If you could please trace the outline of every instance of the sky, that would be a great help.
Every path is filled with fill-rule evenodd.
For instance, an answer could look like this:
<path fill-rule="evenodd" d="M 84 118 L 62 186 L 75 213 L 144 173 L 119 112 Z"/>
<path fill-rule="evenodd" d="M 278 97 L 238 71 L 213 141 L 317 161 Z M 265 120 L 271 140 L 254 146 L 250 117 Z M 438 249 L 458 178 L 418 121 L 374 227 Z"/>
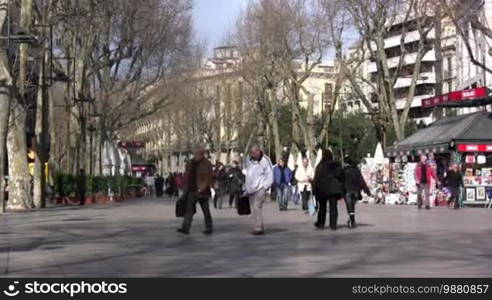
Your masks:
<path fill-rule="evenodd" d="M 195 29 L 197 33 L 197 37 L 201 40 L 206 42 L 208 53 L 210 56 L 213 48 L 220 45 L 225 35 L 231 31 L 234 25 L 234 21 L 239 14 L 242 8 L 245 8 L 249 0 L 194 0 L 194 9 L 193 13 L 195 25 Z"/>

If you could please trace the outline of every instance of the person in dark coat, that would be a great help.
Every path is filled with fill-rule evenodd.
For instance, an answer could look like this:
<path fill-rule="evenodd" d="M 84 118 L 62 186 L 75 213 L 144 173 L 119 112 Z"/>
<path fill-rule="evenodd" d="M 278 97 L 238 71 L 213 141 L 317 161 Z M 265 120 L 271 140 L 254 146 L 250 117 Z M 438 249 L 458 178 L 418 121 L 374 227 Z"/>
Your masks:
<path fill-rule="evenodd" d="M 200 204 L 204 215 L 205 223 L 205 229 L 204 234 L 212 234 L 213 230 L 212 223 L 212 218 L 209 207 L 209 201 L 211 194 L 210 190 L 213 186 L 214 180 L 212 163 L 206 158 L 206 151 L 204 146 L 199 145 L 195 149 L 193 159 L 188 162 L 184 176 L 185 176 L 185 188 L 184 197 L 186 197 L 186 211 L 181 228 L 177 228 L 177 232 L 184 234 L 189 234 L 194 214 L 196 210 L 196 203 Z"/>
<path fill-rule="evenodd" d="M 242 191 L 242 188 L 245 181 L 245 176 L 242 172 L 237 161 L 233 161 L 232 168 L 227 172 L 228 181 L 229 205 L 231 208 L 234 202 L 234 207 L 237 207 L 237 203 Z"/>
<path fill-rule="evenodd" d="M 346 161 L 347 165 L 344 169 L 344 181 L 343 183 L 345 195 L 345 202 L 348 214 L 349 214 L 348 227 L 351 228 L 356 228 L 355 214 L 355 210 L 356 202 L 362 199 L 361 193 L 362 189 L 367 195 L 371 195 L 370 191 L 355 161 L 349 158 Z"/>
<path fill-rule="evenodd" d="M 155 184 L 156 196 L 158 197 L 162 197 L 163 193 L 164 181 L 163 177 L 162 177 L 158 174 L 156 175 Z"/>
<path fill-rule="evenodd" d="M 214 176 L 216 184 L 215 186 L 216 188 L 216 193 L 214 199 L 214 208 L 218 209 L 222 209 L 224 197 L 227 195 L 227 181 L 228 183 L 227 173 L 223 164 L 223 163 L 218 161 L 215 168 L 214 172 Z"/>
<path fill-rule="evenodd" d="M 314 224 L 315 227 L 319 229 L 323 229 L 325 225 L 327 208 L 327 204 L 329 201 L 330 215 L 329 221 L 331 230 L 337 230 L 337 220 L 338 216 L 337 201 L 343 197 L 343 171 L 339 162 L 333 160 L 333 156 L 331 150 L 324 150 L 322 157 L 322 159 L 316 168 L 313 183 L 313 192 L 319 204 L 317 220 Z"/>
<path fill-rule="evenodd" d="M 276 188 L 277 200 L 279 207 L 279 211 L 287 211 L 288 203 L 291 193 L 291 184 L 293 175 L 291 170 L 288 167 L 284 159 L 280 159 L 277 165 L 274 166 L 273 171 L 273 175 L 275 187 Z"/>
<path fill-rule="evenodd" d="M 454 208 L 457 209 L 460 207 L 460 195 L 461 189 L 464 185 L 462 176 L 456 163 L 452 163 L 449 168 L 444 179 L 444 186 L 449 189 L 451 193 L 451 197 L 448 201 L 448 206 L 454 202 Z"/>

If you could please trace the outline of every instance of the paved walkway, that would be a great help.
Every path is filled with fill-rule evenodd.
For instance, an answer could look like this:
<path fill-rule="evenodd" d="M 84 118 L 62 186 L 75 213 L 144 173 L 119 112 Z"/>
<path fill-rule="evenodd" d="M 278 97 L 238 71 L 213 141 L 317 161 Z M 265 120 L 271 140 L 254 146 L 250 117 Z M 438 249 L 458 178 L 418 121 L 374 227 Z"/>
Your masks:
<path fill-rule="evenodd" d="M 120 204 L 74 207 L 52 208 L 39 211 L 0 216 L 0 277 L 34 277 L 39 276 L 62 277 L 198 277 L 306 277 L 430 277 L 434 276 L 461 277 L 492 276 L 492 210 L 473 208 L 458 210 L 440 208 L 429 211 L 418 211 L 415 207 L 401 206 L 381 206 L 361 204 L 358 211 L 360 227 L 351 231 L 343 225 L 337 232 L 313 230 L 313 218 L 302 214 L 298 208 L 280 213 L 273 204 L 268 204 L 265 213 L 267 235 L 259 237 L 249 235 L 250 217 L 238 217 L 233 209 L 212 212 L 216 233 L 210 237 L 202 235 L 203 220 L 201 212 L 198 213 L 190 236 L 181 236 L 174 231 L 181 223 L 174 216 L 174 206 L 170 200 L 147 199 L 130 201 Z M 345 209 L 340 202 L 340 223 L 346 222 Z"/>

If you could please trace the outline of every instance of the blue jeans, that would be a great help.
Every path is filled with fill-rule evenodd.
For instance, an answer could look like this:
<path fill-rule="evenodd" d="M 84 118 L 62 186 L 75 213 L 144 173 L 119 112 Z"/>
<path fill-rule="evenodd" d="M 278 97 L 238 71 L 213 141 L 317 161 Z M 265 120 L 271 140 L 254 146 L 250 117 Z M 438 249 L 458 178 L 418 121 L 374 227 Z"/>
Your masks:
<path fill-rule="evenodd" d="M 294 185 L 296 186 L 291 186 L 292 196 L 291 196 L 293 201 L 295 205 L 298 205 L 300 200 L 299 190 L 298 185 Z"/>
<path fill-rule="evenodd" d="M 279 207 L 280 210 L 287 210 L 288 202 L 290 195 L 290 193 L 291 187 L 287 185 L 279 185 L 281 186 L 277 186 L 276 193 L 277 200 Z"/>

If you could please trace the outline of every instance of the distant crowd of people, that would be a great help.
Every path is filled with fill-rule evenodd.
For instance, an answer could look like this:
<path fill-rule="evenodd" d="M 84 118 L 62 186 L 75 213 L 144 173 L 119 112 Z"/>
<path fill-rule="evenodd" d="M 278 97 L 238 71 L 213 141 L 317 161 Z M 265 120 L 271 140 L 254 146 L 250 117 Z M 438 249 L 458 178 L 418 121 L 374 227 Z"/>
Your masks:
<path fill-rule="evenodd" d="M 237 208 L 239 200 L 243 197 L 247 197 L 250 203 L 253 222 L 252 235 L 264 235 L 262 208 L 265 202 L 270 198 L 277 203 L 280 211 L 287 211 L 289 203 L 300 204 L 303 212 L 317 214 L 317 219 L 313 226 L 318 229 L 325 229 L 327 210 L 329 217 L 329 228 L 337 231 L 338 221 L 338 201 L 344 199 L 348 215 L 347 226 L 354 229 L 357 225 L 355 215 L 357 201 L 362 200 L 362 192 L 372 197 L 371 192 L 362 175 L 354 158 L 344 157 L 344 164 L 334 159 L 332 151 L 324 150 L 321 161 L 314 168 L 308 158 L 304 156 L 301 167 L 296 165 L 292 170 L 287 166 L 286 159 L 280 158 L 275 166 L 259 147 L 252 147 L 249 155 L 243 162 L 243 167 L 237 160 L 227 166 L 218 160 L 214 165 L 207 159 L 205 147 L 200 146 L 195 149 L 193 158 L 187 162 L 186 172 L 172 173 L 165 177 L 148 175 L 145 179 L 145 195 L 161 197 L 165 194 L 180 199 L 186 203 L 183 223 L 177 232 L 189 234 L 193 217 L 196 211 L 196 204 L 200 204 L 205 218 L 205 234 L 213 233 L 212 219 L 208 201 L 212 199 L 214 208 L 220 210 L 226 205 Z M 426 155 L 422 155 L 421 160 L 416 169 L 415 176 L 418 189 L 418 208 L 424 207 L 429 209 L 430 183 L 432 179 L 451 190 L 451 201 L 457 208 L 460 190 L 463 185 L 463 180 L 456 164 L 451 164 L 441 183 Z"/>
<path fill-rule="evenodd" d="M 371 194 L 355 161 L 348 158 L 344 166 L 334 159 L 331 150 L 325 150 L 319 164 L 314 169 L 308 158 L 303 158 L 301 167 L 297 166 L 292 170 L 286 165 L 286 160 L 282 158 L 274 165 L 258 146 L 252 147 L 250 154 L 243 163 L 243 169 L 236 160 L 229 167 L 218 161 L 214 166 L 207 158 L 205 148 L 200 146 L 195 149 L 193 158 L 187 165 L 186 171 L 183 175 L 183 195 L 186 206 L 183 223 L 177 231 L 184 234 L 189 234 L 193 217 L 196 211 L 196 204 L 200 204 L 205 218 L 205 234 L 213 233 L 212 219 L 208 202 L 212 198 L 215 209 L 222 209 L 225 201 L 229 201 L 229 207 L 236 207 L 240 198 L 247 197 L 251 206 L 253 226 L 251 233 L 255 235 L 265 234 L 262 209 L 265 202 L 271 197 L 276 200 L 280 211 L 286 211 L 291 200 L 296 206 L 300 203 L 303 211 L 307 214 L 311 206 L 317 213 L 317 220 L 314 224 L 316 229 L 325 229 L 327 209 L 329 204 L 329 227 L 333 230 L 337 229 L 338 210 L 337 206 L 338 200 L 345 199 L 348 215 L 347 224 L 349 228 L 356 228 L 355 212 L 356 202 L 361 199 L 361 191 Z"/>

